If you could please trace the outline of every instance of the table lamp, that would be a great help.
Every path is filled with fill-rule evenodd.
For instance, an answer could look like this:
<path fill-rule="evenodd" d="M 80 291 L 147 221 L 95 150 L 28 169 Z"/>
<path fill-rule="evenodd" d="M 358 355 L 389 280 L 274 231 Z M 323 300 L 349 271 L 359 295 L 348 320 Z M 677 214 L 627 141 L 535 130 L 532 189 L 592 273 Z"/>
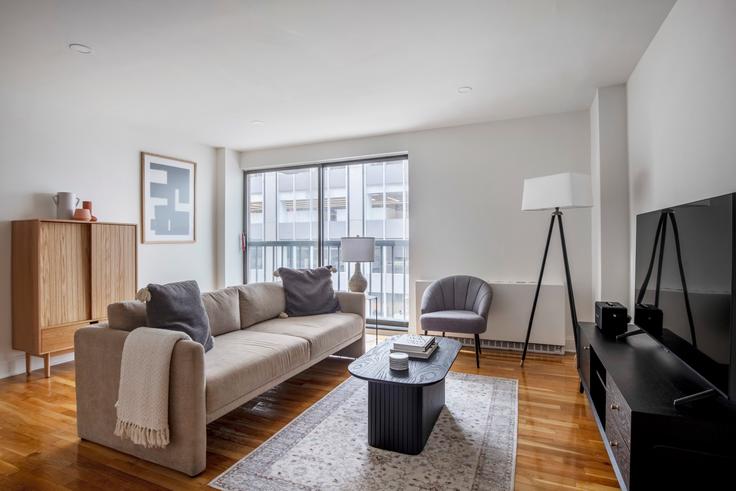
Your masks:
<path fill-rule="evenodd" d="M 592 196 L 590 176 L 583 174 L 569 172 L 527 179 L 523 182 L 522 211 L 552 210 L 551 218 L 539 275 L 521 359 L 522 367 L 525 359 L 546 263 L 550 241 L 555 222 L 559 224 L 560 236 L 573 329 L 577 350 L 577 332 L 578 324 L 569 264 L 562 219 L 563 212 L 559 210 L 566 208 L 583 208 L 592 206 Z"/>
<path fill-rule="evenodd" d="M 375 237 L 357 237 L 345 237 L 341 238 L 341 260 L 345 262 L 355 262 L 355 268 L 354 273 L 348 282 L 349 290 L 353 292 L 363 292 L 366 290 L 368 283 L 361 270 L 361 262 L 373 262 L 375 251 Z"/>

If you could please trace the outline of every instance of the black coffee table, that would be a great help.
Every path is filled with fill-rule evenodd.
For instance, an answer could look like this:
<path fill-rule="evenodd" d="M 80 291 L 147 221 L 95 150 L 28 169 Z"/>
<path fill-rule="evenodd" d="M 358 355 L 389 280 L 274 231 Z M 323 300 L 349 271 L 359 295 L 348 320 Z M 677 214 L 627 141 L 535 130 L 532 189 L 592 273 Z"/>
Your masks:
<path fill-rule="evenodd" d="M 421 452 L 445 403 L 445 378 L 461 347 L 461 342 L 445 338 L 437 338 L 438 348 L 428 360 L 410 359 L 408 371 L 394 371 L 389 368 L 389 356 L 394 337 L 378 345 L 350 364 L 348 370 L 354 376 L 368 381 L 368 444 L 374 447 L 414 455 Z"/>

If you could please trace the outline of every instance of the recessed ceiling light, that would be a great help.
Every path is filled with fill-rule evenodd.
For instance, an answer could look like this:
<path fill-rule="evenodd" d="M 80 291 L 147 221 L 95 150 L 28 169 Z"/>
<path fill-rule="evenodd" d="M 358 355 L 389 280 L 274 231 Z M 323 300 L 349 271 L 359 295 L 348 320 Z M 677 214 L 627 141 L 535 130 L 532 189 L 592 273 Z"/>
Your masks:
<path fill-rule="evenodd" d="M 78 43 L 72 43 L 68 45 L 68 48 L 78 53 L 83 54 L 92 54 L 94 50 L 90 47 L 86 45 Z"/>
<path fill-rule="evenodd" d="M 472 87 L 468 86 L 462 86 L 457 89 L 457 91 L 458 93 L 463 94 L 471 92 L 473 90 Z"/>
<path fill-rule="evenodd" d="M 260 120 L 254 120 L 250 122 L 253 126 L 257 126 L 260 127 L 265 125 L 265 122 Z"/>

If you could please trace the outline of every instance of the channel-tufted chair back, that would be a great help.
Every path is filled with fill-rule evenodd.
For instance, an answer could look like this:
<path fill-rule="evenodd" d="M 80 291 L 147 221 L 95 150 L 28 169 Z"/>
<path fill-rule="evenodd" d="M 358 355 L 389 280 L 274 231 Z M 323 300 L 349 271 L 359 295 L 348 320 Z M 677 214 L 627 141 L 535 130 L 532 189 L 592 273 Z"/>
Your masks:
<path fill-rule="evenodd" d="M 421 314 L 443 311 L 458 310 L 471 311 L 487 320 L 493 296 L 492 287 L 481 279 L 475 277 L 463 275 L 456 275 L 447 277 L 434 281 L 424 292 L 421 305 Z"/>

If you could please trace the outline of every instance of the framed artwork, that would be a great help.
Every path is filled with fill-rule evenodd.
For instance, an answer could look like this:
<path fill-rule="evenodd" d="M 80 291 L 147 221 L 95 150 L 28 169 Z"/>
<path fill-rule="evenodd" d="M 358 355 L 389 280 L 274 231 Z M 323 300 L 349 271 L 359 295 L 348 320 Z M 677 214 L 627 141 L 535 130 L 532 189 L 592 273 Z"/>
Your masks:
<path fill-rule="evenodd" d="M 193 243 L 196 239 L 195 229 L 196 225 L 195 214 L 196 162 L 142 152 L 141 157 L 141 243 Z"/>

